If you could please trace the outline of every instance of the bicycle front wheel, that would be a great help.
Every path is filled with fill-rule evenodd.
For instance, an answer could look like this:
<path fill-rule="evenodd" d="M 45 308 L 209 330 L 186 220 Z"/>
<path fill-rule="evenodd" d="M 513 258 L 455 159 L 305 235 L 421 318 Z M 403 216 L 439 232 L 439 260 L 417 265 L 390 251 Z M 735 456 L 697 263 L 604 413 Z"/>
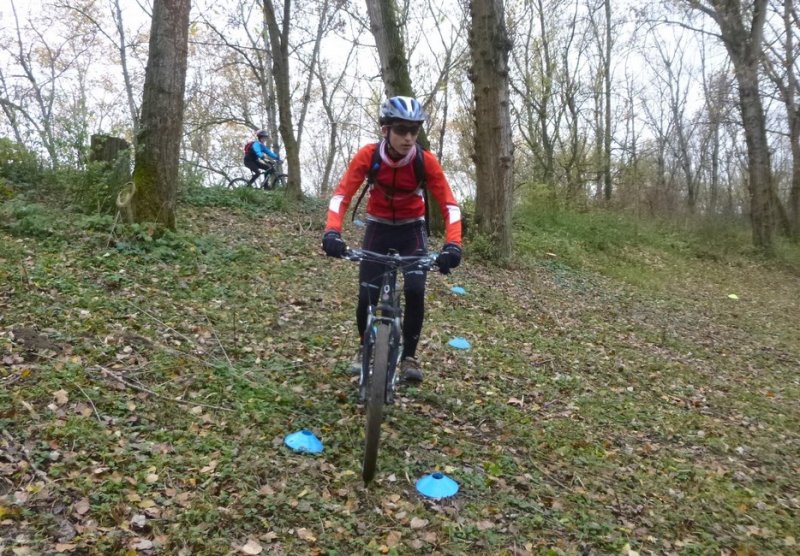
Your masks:
<path fill-rule="evenodd" d="M 235 189 L 245 187 L 250 187 L 249 180 L 245 178 L 236 178 L 228 181 L 228 189 Z"/>
<path fill-rule="evenodd" d="M 377 334 L 374 347 L 374 356 L 371 361 L 365 361 L 369 365 L 367 379 L 365 446 L 362 473 L 362 477 L 366 486 L 371 482 L 375 474 L 386 390 L 387 369 L 389 360 L 391 327 L 388 323 L 379 323 L 377 327 Z"/>

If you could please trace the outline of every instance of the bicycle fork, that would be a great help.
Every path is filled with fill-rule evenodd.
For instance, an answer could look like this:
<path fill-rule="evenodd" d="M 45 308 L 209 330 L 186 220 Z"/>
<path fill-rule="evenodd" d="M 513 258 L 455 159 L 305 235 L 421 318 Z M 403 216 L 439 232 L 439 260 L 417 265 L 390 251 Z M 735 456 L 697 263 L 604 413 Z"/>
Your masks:
<path fill-rule="evenodd" d="M 389 284 L 383 284 L 381 292 L 381 299 L 373 312 L 373 306 L 369 307 L 366 331 L 367 337 L 364 346 L 364 363 L 361 367 L 361 375 L 359 381 L 359 401 L 363 402 L 366 396 L 367 384 L 370 377 L 365 375 L 365 370 L 373 371 L 374 363 L 370 364 L 375 348 L 375 343 L 379 326 L 390 326 L 387 372 L 384 399 L 385 404 L 393 404 L 396 385 L 398 381 L 396 371 L 402 351 L 401 314 L 396 292 Z"/>

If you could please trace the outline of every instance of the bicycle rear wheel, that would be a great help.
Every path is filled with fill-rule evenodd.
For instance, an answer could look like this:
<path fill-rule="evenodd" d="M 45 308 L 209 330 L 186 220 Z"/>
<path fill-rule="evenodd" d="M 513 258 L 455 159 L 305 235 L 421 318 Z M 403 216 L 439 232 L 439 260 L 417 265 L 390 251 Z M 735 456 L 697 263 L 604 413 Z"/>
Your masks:
<path fill-rule="evenodd" d="M 362 478 L 366 486 L 371 482 L 375 474 L 383 413 L 385 395 L 388 363 L 389 359 L 391 326 L 387 323 L 379 323 L 377 327 L 377 335 L 374 347 L 374 356 L 371 361 L 365 361 L 369 365 L 367 381 L 365 445 L 362 471 Z"/>
<path fill-rule="evenodd" d="M 235 189 L 245 187 L 250 187 L 249 180 L 245 178 L 236 178 L 228 181 L 228 189 Z"/>

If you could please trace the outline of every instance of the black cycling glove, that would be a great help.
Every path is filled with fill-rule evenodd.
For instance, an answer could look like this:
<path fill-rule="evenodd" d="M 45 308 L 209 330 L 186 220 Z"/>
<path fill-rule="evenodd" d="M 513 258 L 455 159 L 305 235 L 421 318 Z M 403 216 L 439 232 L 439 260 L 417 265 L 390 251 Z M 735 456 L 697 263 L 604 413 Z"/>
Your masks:
<path fill-rule="evenodd" d="M 345 243 L 342 239 L 340 233 L 335 231 L 329 231 L 324 234 L 322 242 L 322 248 L 327 256 L 341 258 L 346 251 L 347 247 Z"/>
<path fill-rule="evenodd" d="M 436 261 L 439 271 L 443 274 L 449 274 L 451 269 L 458 267 L 461 261 L 462 251 L 458 245 L 451 243 L 446 243 L 443 247 L 441 252 L 437 257 Z"/>

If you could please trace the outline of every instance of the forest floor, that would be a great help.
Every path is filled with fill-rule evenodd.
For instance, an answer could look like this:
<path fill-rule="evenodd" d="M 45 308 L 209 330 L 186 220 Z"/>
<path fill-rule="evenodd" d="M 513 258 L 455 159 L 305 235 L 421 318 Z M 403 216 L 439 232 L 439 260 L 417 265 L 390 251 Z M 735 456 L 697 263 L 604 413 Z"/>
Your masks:
<path fill-rule="evenodd" d="M 0 215 L 0 555 L 62 554 L 798 554 L 800 525 L 800 276 L 784 268 L 751 261 L 684 260 L 679 271 L 662 268 L 659 283 L 649 288 L 564 263 L 557 252 L 528 257 L 511 270 L 487 266 L 469 258 L 450 277 L 429 276 L 426 324 L 419 353 L 427 376 L 420 387 L 403 387 L 385 422 L 376 481 L 366 489 L 360 479 L 364 416 L 346 366 L 356 347 L 353 319 L 357 265 L 320 255 L 321 210 L 281 210 L 282 202 L 261 192 L 228 204 L 218 191 L 180 207 L 180 232 L 154 240 L 138 227 L 110 235 L 110 219 L 77 216 L 41 205 L 5 201 Z M 460 483 L 458 495 L 435 502 L 415 491 L 415 480 L 438 469 Z M 286 434 L 306 428 L 322 439 L 325 451 L 316 456 L 293 453 L 282 444 Z M 668 264 L 655 253 L 627 253 L 655 268 Z M 447 344 L 455 336 L 468 338 L 473 349 L 458 352 Z M 454 284 L 466 288 L 466 296 L 450 292 Z"/>

